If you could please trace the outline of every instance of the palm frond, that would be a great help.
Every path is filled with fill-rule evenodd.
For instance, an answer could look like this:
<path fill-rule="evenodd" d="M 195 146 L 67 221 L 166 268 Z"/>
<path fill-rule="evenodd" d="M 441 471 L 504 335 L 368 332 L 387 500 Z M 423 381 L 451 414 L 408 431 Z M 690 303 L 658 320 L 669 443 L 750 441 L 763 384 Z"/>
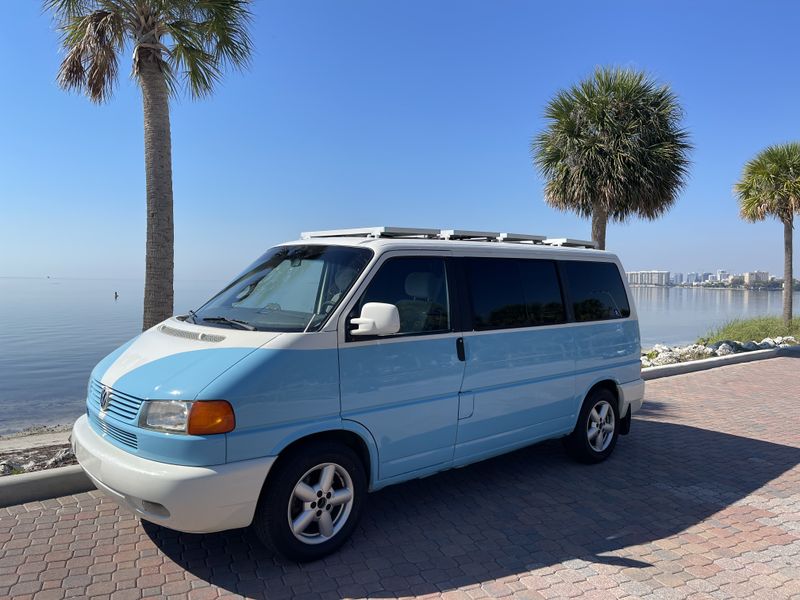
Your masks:
<path fill-rule="evenodd" d="M 212 92 L 225 67 L 243 68 L 248 64 L 252 48 L 248 28 L 252 17 L 249 8 L 250 0 L 178 0 L 167 4 L 173 20 L 165 24 L 165 31 L 172 38 L 173 44 L 168 53 L 176 71 L 180 73 L 194 97 L 205 96 Z"/>
<path fill-rule="evenodd" d="M 545 180 L 545 201 L 559 210 L 571 211 L 585 217 L 591 216 L 598 207 L 604 208 L 612 220 L 623 221 L 633 216 L 654 219 L 668 210 L 674 203 L 687 178 L 691 146 L 688 133 L 680 124 L 683 114 L 676 97 L 667 86 L 660 85 L 642 72 L 615 68 L 598 68 L 592 76 L 565 90 L 559 91 L 545 108 L 546 129 L 533 139 L 531 148 L 535 165 Z"/>
<path fill-rule="evenodd" d="M 734 187 L 734 193 L 738 200 L 742 218 L 751 222 L 763 220 L 770 216 L 774 217 L 784 222 L 791 222 L 795 214 L 800 214 L 800 143 L 793 142 L 767 147 L 746 164 L 741 177 Z"/>
<path fill-rule="evenodd" d="M 118 69 L 118 53 L 124 44 L 124 34 L 122 21 L 119 13 L 103 10 L 96 10 L 84 16 L 70 16 L 62 27 L 62 44 L 67 52 L 59 70 L 58 81 L 63 88 L 69 90 L 84 90 L 92 101 L 100 103 L 106 100 L 112 92 Z"/>

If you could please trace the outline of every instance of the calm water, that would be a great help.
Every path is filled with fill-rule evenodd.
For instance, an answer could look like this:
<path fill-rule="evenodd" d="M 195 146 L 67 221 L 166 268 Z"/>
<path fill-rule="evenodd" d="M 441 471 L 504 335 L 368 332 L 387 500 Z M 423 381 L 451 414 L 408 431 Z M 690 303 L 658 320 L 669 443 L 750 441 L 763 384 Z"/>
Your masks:
<path fill-rule="evenodd" d="M 35 424 L 71 422 L 82 413 L 86 385 L 91 369 L 105 355 L 141 331 L 142 283 L 135 281 L 0 278 L 0 435 Z M 678 344 L 693 341 L 712 327 L 732 318 L 781 313 L 781 296 L 780 292 L 757 292 L 654 288 L 634 288 L 633 293 L 639 311 L 643 345 L 658 343 Z M 198 306 L 220 288 L 224 282 L 191 281 L 176 283 L 175 307 L 177 313 Z M 800 294 L 796 294 L 795 305 L 800 307 Z M 119 299 L 114 301 L 114 290 L 120 293 Z"/>

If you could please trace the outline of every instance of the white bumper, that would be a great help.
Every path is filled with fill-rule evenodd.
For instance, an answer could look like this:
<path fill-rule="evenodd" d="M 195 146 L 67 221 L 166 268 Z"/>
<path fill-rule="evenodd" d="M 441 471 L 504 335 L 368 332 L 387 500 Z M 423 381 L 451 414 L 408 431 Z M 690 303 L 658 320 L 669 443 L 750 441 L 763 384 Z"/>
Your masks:
<path fill-rule="evenodd" d="M 645 383 L 643 379 L 639 379 L 632 382 L 618 385 L 620 393 L 620 414 L 624 416 L 627 415 L 628 407 L 630 407 L 631 415 L 637 412 L 641 407 L 644 399 Z"/>
<path fill-rule="evenodd" d="M 142 518 L 175 530 L 196 533 L 205 533 L 249 526 L 252 521 L 261 490 L 275 457 L 268 457 L 209 467 L 197 467 L 167 464 L 141 458 L 120 449 L 100 437 L 90 426 L 85 414 L 74 425 L 71 438 L 73 450 L 80 464 L 98 488 L 111 496 L 122 506 Z"/>

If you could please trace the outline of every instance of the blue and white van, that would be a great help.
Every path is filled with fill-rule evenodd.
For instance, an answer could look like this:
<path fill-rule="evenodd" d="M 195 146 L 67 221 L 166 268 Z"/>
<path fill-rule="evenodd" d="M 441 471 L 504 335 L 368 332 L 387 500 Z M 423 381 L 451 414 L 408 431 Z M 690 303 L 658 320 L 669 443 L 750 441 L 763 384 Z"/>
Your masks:
<path fill-rule="evenodd" d="M 142 518 L 184 532 L 212 532 L 252 525 L 261 539 L 286 556 L 300 560 L 316 559 L 338 548 L 355 528 L 367 491 L 489 458 L 545 439 L 562 437 L 569 452 L 584 463 L 606 460 L 643 401 L 638 321 L 620 262 L 613 254 L 594 250 L 591 243 L 529 235 L 382 227 L 305 233 L 302 239 L 271 248 L 200 309 L 164 321 L 117 349 L 96 366 L 89 382 L 86 413 L 75 424 L 71 440 L 78 460 L 97 487 Z"/>

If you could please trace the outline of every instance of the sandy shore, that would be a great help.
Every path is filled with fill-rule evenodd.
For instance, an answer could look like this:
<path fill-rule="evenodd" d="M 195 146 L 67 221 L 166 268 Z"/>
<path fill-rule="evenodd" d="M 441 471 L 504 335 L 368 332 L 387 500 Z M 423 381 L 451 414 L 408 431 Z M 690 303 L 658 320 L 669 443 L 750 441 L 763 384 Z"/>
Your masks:
<path fill-rule="evenodd" d="M 22 431 L 0 436 L 0 476 L 10 475 L 75 464 L 77 463 L 69 445 L 69 436 L 71 429 L 71 423 L 60 425 L 41 425 L 29 427 Z"/>

